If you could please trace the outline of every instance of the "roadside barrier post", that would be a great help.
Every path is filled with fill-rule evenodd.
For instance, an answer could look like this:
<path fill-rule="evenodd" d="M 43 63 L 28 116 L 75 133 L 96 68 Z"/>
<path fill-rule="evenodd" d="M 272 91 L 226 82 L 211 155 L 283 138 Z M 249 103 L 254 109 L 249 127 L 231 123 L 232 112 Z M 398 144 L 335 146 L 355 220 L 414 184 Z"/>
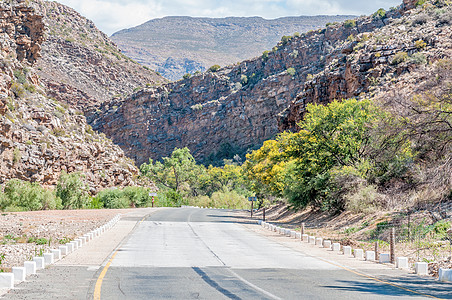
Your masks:
<path fill-rule="evenodd" d="M 390 243 L 390 261 L 393 265 L 395 262 L 395 228 L 393 227 L 391 228 Z"/>
<path fill-rule="evenodd" d="M 375 256 L 375 260 L 379 261 L 377 260 L 379 260 L 379 246 L 378 241 L 375 241 L 375 250 L 374 248 Z"/>
<path fill-rule="evenodd" d="M 264 206 L 263 211 L 263 220 L 265 223 L 265 216 L 266 218 L 265 214 L 265 210 L 266 210 Z"/>

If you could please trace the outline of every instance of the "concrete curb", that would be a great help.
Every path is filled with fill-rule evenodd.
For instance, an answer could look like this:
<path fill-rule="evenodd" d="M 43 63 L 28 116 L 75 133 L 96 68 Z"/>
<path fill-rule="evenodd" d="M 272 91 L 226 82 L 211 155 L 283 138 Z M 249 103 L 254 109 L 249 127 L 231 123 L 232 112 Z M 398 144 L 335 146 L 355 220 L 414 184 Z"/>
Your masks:
<path fill-rule="evenodd" d="M 384 253 L 379 253 L 379 260 L 376 260 L 376 255 L 375 251 L 365 251 L 362 249 L 354 249 L 350 246 L 345 246 L 341 247 L 341 243 L 334 243 L 330 240 L 320 237 L 311 236 L 307 234 L 302 234 L 299 232 L 278 226 L 264 221 L 260 220 L 256 223 L 264 228 L 288 237 L 299 239 L 302 242 L 315 246 L 322 247 L 327 250 L 335 252 L 339 252 L 342 248 L 342 254 L 355 259 L 368 261 L 376 263 L 386 264 L 390 264 L 390 254 Z M 423 262 L 416 262 L 414 265 L 415 273 L 421 276 L 428 276 L 428 264 Z M 446 269 L 440 268 L 439 273 L 439 281 L 452 282 L 452 269 Z M 411 269 L 407 257 L 396 257 L 395 267 L 398 269 Z"/>
<path fill-rule="evenodd" d="M 14 289 L 14 285 L 26 280 L 26 277 L 33 274 L 38 270 L 44 269 L 45 267 L 53 264 L 57 261 L 87 244 L 90 241 L 94 239 L 114 226 L 120 219 L 122 215 L 118 214 L 105 224 L 76 239 L 58 247 L 58 249 L 51 249 L 48 253 L 44 253 L 42 256 L 34 257 L 32 261 L 25 261 L 23 267 L 13 267 L 11 273 L 0 273 L 0 288 Z"/>

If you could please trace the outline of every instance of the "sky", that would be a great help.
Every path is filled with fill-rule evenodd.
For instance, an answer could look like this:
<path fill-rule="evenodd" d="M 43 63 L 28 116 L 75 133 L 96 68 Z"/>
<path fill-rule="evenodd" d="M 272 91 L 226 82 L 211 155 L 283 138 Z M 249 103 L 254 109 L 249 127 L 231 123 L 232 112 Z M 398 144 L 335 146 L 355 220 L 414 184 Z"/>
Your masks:
<path fill-rule="evenodd" d="M 170 16 L 215 17 L 224 17 L 235 16 L 239 17 L 258 16 L 269 19 L 288 16 L 313 15 L 322 15 L 326 14 L 333 15 L 341 14 L 354 15 L 368 15 L 381 8 L 388 9 L 393 6 L 401 4 L 403 0 L 376 0 L 372 1 L 360 0 L 56 0 L 61 3 L 69 6 L 93 21 L 99 29 L 110 35 L 119 30 L 136 26 L 152 19 Z"/>

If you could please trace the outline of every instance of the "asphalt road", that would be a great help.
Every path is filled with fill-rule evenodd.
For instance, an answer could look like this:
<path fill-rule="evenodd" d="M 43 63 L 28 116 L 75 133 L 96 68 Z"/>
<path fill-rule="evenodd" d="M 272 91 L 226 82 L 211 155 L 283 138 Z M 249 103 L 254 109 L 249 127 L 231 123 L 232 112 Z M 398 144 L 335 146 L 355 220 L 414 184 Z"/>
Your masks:
<path fill-rule="evenodd" d="M 382 282 L 375 278 L 363 276 L 305 252 L 290 248 L 281 243 L 247 229 L 239 223 L 248 223 L 247 218 L 240 218 L 237 212 L 224 210 L 213 210 L 190 208 L 178 208 L 158 211 L 140 221 L 134 229 L 114 252 L 112 258 L 105 261 L 101 267 L 55 266 L 46 270 L 36 278 L 21 286 L 18 291 L 7 294 L 7 299 L 92 299 L 95 294 L 100 292 L 101 299 L 361 299 L 426 299 L 425 293 L 447 299 L 452 299 L 452 286 L 448 284 L 440 284 L 413 276 L 388 277 Z M 60 282 L 57 278 L 63 274 L 69 278 Z M 128 221 L 136 221 L 136 216 Z"/>

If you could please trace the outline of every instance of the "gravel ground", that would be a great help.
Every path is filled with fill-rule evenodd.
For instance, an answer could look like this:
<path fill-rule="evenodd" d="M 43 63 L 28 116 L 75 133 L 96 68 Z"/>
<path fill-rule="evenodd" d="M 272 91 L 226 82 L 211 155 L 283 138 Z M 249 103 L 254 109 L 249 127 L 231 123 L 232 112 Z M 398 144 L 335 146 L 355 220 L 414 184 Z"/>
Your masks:
<path fill-rule="evenodd" d="M 120 210 L 69 210 L 3 213 L 0 216 L 0 270 L 9 271 L 12 266 L 22 266 L 24 261 L 29 260 L 34 256 L 39 255 L 50 249 L 54 249 L 104 224 L 118 214 L 122 214 L 132 211 L 129 209 L 124 209 Z"/>

